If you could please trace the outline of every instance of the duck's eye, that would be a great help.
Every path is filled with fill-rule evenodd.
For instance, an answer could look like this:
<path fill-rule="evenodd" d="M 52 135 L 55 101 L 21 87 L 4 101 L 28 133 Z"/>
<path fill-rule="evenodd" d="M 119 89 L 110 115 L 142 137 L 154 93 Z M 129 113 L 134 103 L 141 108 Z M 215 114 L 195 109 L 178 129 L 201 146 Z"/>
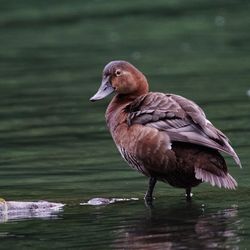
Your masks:
<path fill-rule="evenodd" d="M 120 76 L 121 74 L 121 70 L 116 70 L 115 73 L 116 76 Z"/>

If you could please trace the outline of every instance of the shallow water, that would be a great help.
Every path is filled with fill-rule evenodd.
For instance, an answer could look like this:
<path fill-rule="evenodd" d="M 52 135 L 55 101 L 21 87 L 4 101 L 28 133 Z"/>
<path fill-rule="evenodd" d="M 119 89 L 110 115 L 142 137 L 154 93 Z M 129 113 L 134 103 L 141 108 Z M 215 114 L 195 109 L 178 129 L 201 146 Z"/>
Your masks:
<path fill-rule="evenodd" d="M 8 200 L 46 200 L 68 204 L 61 213 L 46 219 L 33 218 L 10 221 L 0 224 L 0 249 L 166 249 L 248 249 L 250 244 L 250 220 L 249 215 L 250 171 L 248 166 L 250 162 L 250 99 L 247 93 L 250 88 L 250 55 L 249 44 L 250 6 L 247 1 L 168 1 L 158 0 L 151 3 L 138 0 L 132 2 L 114 1 L 64 1 L 17 1 L 4 1 L 1 5 L 0 26 L 1 32 L 0 45 L 0 141 L 1 147 L 0 170 L 0 196 Z M 112 59 L 124 59 L 133 63 L 147 75 L 152 91 L 170 92 L 183 95 L 197 102 L 206 112 L 209 119 L 229 136 L 242 161 L 243 169 L 237 168 L 231 159 L 227 157 L 230 173 L 238 180 L 239 188 L 235 191 L 227 191 L 204 184 L 193 190 L 194 196 L 191 204 L 185 202 L 183 190 L 175 189 L 159 182 L 155 191 L 156 198 L 153 210 L 144 206 L 143 197 L 147 184 L 147 179 L 129 168 L 121 159 L 106 129 L 104 118 L 105 107 L 109 100 L 90 104 L 88 100 L 98 88 L 103 66 Z M 80 204 L 96 197 L 111 198 L 139 198 L 139 200 L 111 204 L 106 206 L 80 206 Z"/>

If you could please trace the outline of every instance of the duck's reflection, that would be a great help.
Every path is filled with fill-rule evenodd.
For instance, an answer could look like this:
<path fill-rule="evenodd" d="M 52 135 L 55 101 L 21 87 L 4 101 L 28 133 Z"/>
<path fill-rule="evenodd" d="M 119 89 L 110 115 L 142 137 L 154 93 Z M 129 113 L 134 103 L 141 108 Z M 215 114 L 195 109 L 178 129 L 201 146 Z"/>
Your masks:
<path fill-rule="evenodd" d="M 124 221 L 123 224 L 122 229 L 116 231 L 118 238 L 114 243 L 114 248 L 117 249 L 214 249 L 223 248 L 236 249 L 240 240 L 238 234 L 240 222 L 238 218 L 238 212 L 236 207 L 231 207 L 223 210 L 206 212 L 201 205 L 189 204 L 181 206 L 174 206 L 170 208 L 155 208 L 151 210 L 150 215 L 140 218 L 134 223 L 129 224 Z"/>

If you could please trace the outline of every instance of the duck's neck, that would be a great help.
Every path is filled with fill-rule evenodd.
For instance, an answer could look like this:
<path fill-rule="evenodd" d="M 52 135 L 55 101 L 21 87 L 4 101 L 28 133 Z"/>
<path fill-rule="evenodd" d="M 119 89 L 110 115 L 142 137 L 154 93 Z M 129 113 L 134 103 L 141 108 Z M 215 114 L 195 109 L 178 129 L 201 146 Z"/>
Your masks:
<path fill-rule="evenodd" d="M 108 107 L 106 113 L 106 120 L 109 128 L 110 127 L 117 126 L 113 124 L 115 124 L 120 122 L 124 122 L 127 118 L 127 114 L 124 111 L 125 107 L 132 102 L 137 98 L 148 93 L 148 84 L 146 78 L 142 73 L 138 78 L 136 82 L 137 82 L 137 86 L 136 90 L 131 93 L 127 94 L 116 94 L 113 98 Z"/>
<path fill-rule="evenodd" d="M 106 113 L 106 117 L 107 121 L 110 120 L 111 116 L 113 116 L 115 113 L 120 112 L 130 103 L 134 101 L 137 97 L 128 95 L 116 94 L 118 95 L 115 95 L 108 106 Z"/>
<path fill-rule="evenodd" d="M 112 100 L 108 106 L 105 116 L 107 124 L 110 130 L 111 131 L 112 131 L 116 128 L 119 123 L 123 123 L 126 122 L 127 118 L 127 115 L 125 111 L 125 107 L 136 99 L 138 96 L 125 95 L 117 94 L 118 95 L 114 96 Z"/>

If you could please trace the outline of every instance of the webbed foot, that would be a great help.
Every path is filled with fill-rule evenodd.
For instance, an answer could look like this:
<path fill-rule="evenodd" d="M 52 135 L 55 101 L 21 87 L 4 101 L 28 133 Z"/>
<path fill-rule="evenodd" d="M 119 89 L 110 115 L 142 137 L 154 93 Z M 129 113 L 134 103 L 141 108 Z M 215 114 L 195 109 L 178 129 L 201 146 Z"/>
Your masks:
<path fill-rule="evenodd" d="M 144 197 L 145 206 L 151 208 L 153 207 L 153 197 L 146 194 Z"/>
<path fill-rule="evenodd" d="M 187 201 L 191 201 L 192 199 L 193 194 L 191 192 L 191 188 L 186 188 L 186 195 L 185 193 L 186 199 Z"/>
<path fill-rule="evenodd" d="M 156 178 L 152 177 L 151 178 L 150 176 L 148 189 L 144 197 L 145 203 L 146 206 L 148 207 L 152 207 L 153 203 L 153 192 L 155 185 L 157 181 Z"/>

